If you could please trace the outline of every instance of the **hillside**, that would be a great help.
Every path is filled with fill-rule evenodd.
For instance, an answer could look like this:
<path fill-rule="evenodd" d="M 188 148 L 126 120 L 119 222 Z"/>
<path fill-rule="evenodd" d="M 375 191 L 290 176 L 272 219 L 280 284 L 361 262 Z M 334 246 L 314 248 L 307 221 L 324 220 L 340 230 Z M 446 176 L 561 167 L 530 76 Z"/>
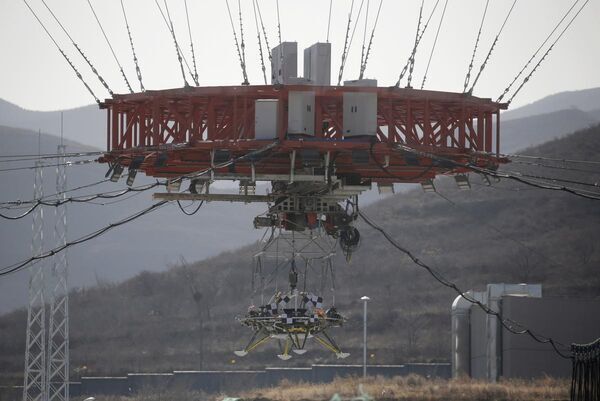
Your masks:
<path fill-rule="evenodd" d="M 544 284 L 544 296 L 600 297 L 600 276 L 596 273 L 600 262 L 600 210 L 598 202 L 563 193 L 541 190 L 506 181 L 487 186 L 477 175 L 471 175 L 472 191 L 458 191 L 452 179 L 437 179 L 438 194 L 423 193 L 420 189 L 390 197 L 363 209 L 370 218 L 380 224 L 405 246 L 465 289 L 480 288 L 491 282 L 538 282 Z M 284 363 L 275 357 L 276 350 L 272 344 L 244 359 L 233 359 L 232 350 L 242 348 L 250 333 L 233 319 L 244 312 L 251 299 L 251 256 L 256 247 L 249 246 L 205 261 L 187 264 L 183 262 L 163 273 L 143 273 L 121 284 L 106 284 L 73 292 L 71 300 L 71 340 L 73 376 L 115 374 L 131 371 L 161 371 L 224 368 L 235 362 L 236 369 L 277 365 L 288 366 L 337 361 L 312 345 L 310 353 Z M 362 330 L 359 296 L 370 295 L 370 344 L 373 363 L 389 364 L 411 361 L 447 361 L 449 353 L 450 305 L 456 295 L 433 282 L 430 277 L 389 246 L 378 233 L 358 223 L 363 241 L 348 265 L 341 254 L 336 256 L 336 307 L 350 318 L 347 327 L 333 333 L 340 344 L 352 354 L 345 362 L 359 363 Z M 0 366 L 4 366 L 2 383 L 19 382 L 22 369 L 24 342 L 25 312 L 20 310 L 0 318 Z M 600 161 L 600 125 L 526 151 L 540 156 Z M 592 182 L 600 181 L 600 169 L 587 166 L 593 173 L 556 170 L 511 163 L 503 169 Z M 190 247 L 197 241 L 179 237 Z M 327 290 L 324 294 L 328 301 L 332 296 Z"/>
<path fill-rule="evenodd" d="M 555 94 L 548 96 L 524 106 L 502 113 L 505 120 L 527 117 L 535 115 L 551 113 L 557 111 L 569 109 L 578 109 L 585 112 L 590 112 L 597 115 L 598 109 L 600 109 L 600 87 L 576 91 L 568 91 Z"/>

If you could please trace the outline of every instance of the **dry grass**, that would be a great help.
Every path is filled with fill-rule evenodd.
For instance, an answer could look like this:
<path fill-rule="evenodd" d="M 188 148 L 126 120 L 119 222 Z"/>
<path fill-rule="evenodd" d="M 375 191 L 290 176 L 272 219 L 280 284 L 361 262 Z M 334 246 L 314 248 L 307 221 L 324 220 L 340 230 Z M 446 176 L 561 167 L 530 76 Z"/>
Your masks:
<path fill-rule="evenodd" d="M 358 384 L 362 384 L 362 390 L 376 401 L 564 401 L 568 400 L 568 381 L 548 378 L 534 380 L 506 380 L 496 384 L 466 379 L 460 380 L 427 379 L 419 376 L 389 378 L 371 377 L 364 380 L 356 378 L 337 379 L 330 383 L 315 384 L 283 382 L 277 387 L 247 391 L 239 394 L 228 394 L 228 396 L 239 397 L 247 401 L 329 401 L 335 393 L 339 394 L 343 400 L 348 401 L 360 395 Z M 154 391 L 132 397 L 98 397 L 103 401 L 221 401 L 226 395 L 210 395 L 182 391 L 162 392 Z"/>

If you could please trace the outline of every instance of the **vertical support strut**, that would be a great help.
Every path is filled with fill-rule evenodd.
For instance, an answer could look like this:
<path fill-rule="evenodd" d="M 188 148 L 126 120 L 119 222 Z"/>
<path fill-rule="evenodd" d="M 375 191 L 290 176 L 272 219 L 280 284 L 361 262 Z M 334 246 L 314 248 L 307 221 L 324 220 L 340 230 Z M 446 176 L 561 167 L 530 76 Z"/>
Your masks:
<path fill-rule="evenodd" d="M 44 262 L 40 259 L 30 267 L 29 298 L 27 320 L 23 401 L 46 401 L 46 353 L 45 342 L 46 334 L 45 325 L 46 319 L 45 315 L 44 284 Z M 39 207 L 34 210 L 32 228 L 33 233 L 31 250 L 34 256 L 42 254 L 43 248 L 43 208 Z M 38 160 L 35 165 L 34 199 L 41 199 L 43 195 L 43 175 L 42 162 Z"/>
<path fill-rule="evenodd" d="M 50 302 L 50 310 L 48 342 L 47 401 L 69 401 L 69 339 L 68 286 L 68 269 L 67 250 L 53 256 L 52 285 L 52 290 Z M 66 204 L 55 208 L 55 220 L 54 237 L 57 247 L 64 246 L 67 241 L 67 225 Z M 65 151 L 66 146 L 62 144 L 62 136 L 61 143 L 58 147 L 57 154 L 61 155 L 58 160 L 56 174 L 56 191 L 60 200 L 66 199 L 66 180 Z"/>

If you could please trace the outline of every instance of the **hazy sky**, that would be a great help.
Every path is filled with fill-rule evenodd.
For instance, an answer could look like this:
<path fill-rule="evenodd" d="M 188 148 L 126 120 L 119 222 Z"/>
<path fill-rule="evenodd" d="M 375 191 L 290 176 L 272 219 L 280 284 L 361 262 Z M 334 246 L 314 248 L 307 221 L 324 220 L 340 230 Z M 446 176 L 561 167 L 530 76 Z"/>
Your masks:
<path fill-rule="evenodd" d="M 92 99 L 21 0 L 0 0 L 0 97 L 29 109 L 52 110 L 91 104 Z M 556 92 L 600 86 L 600 0 L 591 0 L 580 16 L 551 53 L 538 72 L 514 102 L 515 107 Z M 475 92 L 479 96 L 496 98 L 521 68 L 572 4 L 574 0 L 519 0 Z M 225 0 L 188 0 L 201 85 L 238 85 L 242 80 L 226 8 Z M 461 91 L 485 2 L 481 0 L 450 0 L 425 88 L 449 91 Z M 153 89 L 181 87 L 182 79 L 171 38 L 153 0 L 124 0 L 146 88 Z M 383 7 L 366 76 L 379 79 L 380 86 L 393 85 L 408 56 L 414 40 L 420 0 L 384 0 Z M 46 0 L 115 92 L 125 92 L 125 86 L 117 67 L 85 0 Z M 280 0 L 283 41 L 298 41 L 300 72 L 302 49 L 318 41 L 326 41 L 329 0 Z M 138 87 L 119 0 L 91 0 L 131 83 Z M 108 95 L 52 19 L 40 0 L 28 0 L 101 99 Z M 242 0 L 248 71 L 251 84 L 262 84 L 255 26 L 251 0 Z M 337 77 L 351 0 L 334 0 L 330 39 L 333 49 L 332 77 Z M 476 62 L 478 69 L 513 0 L 492 0 L 490 4 Z M 417 54 L 413 86 L 420 86 L 445 0 L 441 0 Z M 168 0 L 180 45 L 191 63 L 183 0 Z M 363 31 L 362 20 L 355 35 L 344 77 L 351 80 L 358 75 Z M 259 0 L 271 45 L 277 42 L 275 0 Z M 380 0 L 370 0 L 370 25 Z M 425 0 L 425 15 L 429 14 L 436 0 Z M 237 14 L 237 0 L 230 0 L 232 11 Z M 356 0 L 355 14 L 361 0 Z"/>

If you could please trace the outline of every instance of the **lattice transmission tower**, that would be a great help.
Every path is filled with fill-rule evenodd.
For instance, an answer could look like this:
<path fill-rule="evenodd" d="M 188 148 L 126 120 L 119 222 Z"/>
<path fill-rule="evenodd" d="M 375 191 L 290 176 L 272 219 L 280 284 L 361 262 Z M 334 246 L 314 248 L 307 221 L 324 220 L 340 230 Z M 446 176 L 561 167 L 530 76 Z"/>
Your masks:
<path fill-rule="evenodd" d="M 47 385 L 47 401 L 69 401 L 69 324 L 68 301 L 68 269 L 67 250 L 53 256 L 53 266 L 50 278 L 51 287 L 50 310 L 48 337 Z M 57 154 L 62 156 L 58 158 L 56 174 L 56 186 L 57 200 L 64 200 L 66 196 L 66 165 L 64 156 L 66 147 L 62 142 L 62 133 L 61 135 L 61 143 L 58 147 Z M 61 206 L 55 208 L 55 217 L 54 238 L 56 247 L 65 246 L 67 239 L 67 226 L 66 203 Z M 61 116 L 61 133 L 62 131 L 62 114 Z"/>
<path fill-rule="evenodd" d="M 29 297 L 26 338 L 25 369 L 23 395 L 23 401 L 46 401 L 46 332 L 45 299 L 44 295 L 45 291 L 44 264 L 42 259 L 32 265 L 29 283 Z M 31 250 L 33 255 L 40 255 L 43 251 L 44 236 L 43 231 L 44 226 L 43 222 L 44 216 L 43 208 L 38 206 L 33 213 L 33 220 L 32 227 L 33 233 Z M 34 188 L 34 199 L 41 199 L 43 195 L 43 174 L 42 161 L 36 161 Z"/>

